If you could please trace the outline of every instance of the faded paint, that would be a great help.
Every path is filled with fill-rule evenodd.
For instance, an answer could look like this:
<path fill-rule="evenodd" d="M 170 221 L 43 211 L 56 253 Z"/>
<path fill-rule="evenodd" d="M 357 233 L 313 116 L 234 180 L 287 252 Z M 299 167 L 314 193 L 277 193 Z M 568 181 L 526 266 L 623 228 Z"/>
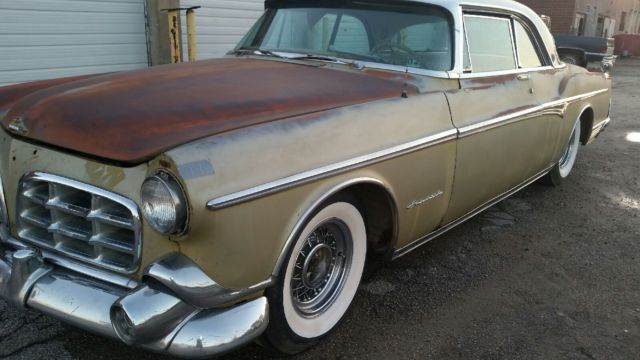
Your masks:
<path fill-rule="evenodd" d="M 245 58 L 227 58 L 170 66 L 165 66 L 83 80 L 42 90 L 21 99 L 10 109 L 3 122 L 6 130 L 14 119 L 19 118 L 29 131 L 28 138 L 34 141 L 108 160 L 133 165 L 146 161 L 164 151 L 197 139 L 285 118 L 383 99 L 399 98 L 405 86 L 404 82 L 377 77 L 356 71 L 337 71 L 314 64 L 295 62 L 269 61 Z M 417 94 L 417 89 L 411 85 L 406 85 L 409 94 Z"/>

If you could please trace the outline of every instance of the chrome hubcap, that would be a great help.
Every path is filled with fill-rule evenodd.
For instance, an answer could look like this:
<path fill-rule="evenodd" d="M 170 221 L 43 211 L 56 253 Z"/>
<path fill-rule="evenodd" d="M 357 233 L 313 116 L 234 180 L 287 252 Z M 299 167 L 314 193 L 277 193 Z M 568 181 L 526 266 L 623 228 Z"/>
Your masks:
<path fill-rule="evenodd" d="M 340 293 L 351 264 L 352 254 L 351 238 L 347 226 L 341 221 L 337 219 L 331 219 L 321 224 L 306 238 L 303 246 L 297 255 L 291 280 L 291 294 L 296 311 L 303 316 L 308 317 L 318 316 L 329 308 L 334 302 Z"/>

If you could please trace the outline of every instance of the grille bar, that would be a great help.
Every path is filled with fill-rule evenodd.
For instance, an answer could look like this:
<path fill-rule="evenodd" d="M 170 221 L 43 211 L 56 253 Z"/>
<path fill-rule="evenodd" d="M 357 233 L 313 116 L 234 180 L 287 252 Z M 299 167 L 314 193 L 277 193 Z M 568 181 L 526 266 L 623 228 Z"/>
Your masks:
<path fill-rule="evenodd" d="M 59 176 L 41 173 L 34 173 L 26 176 L 21 180 L 18 201 L 18 234 L 20 238 L 40 247 L 55 251 L 72 258 L 118 272 L 131 273 L 138 268 L 141 249 L 141 226 L 139 212 L 135 203 L 126 198 L 93 186 Z"/>

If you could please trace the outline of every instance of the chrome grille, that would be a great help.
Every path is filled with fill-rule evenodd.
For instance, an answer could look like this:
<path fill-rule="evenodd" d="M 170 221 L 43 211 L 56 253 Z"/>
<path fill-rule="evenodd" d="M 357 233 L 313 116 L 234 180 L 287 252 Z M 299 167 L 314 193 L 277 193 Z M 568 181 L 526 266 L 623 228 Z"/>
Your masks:
<path fill-rule="evenodd" d="M 61 253 L 69 257 L 115 271 L 129 273 L 137 269 L 140 255 L 141 243 L 141 230 L 139 213 L 136 205 L 129 199 L 77 181 L 49 174 L 36 173 L 24 177 L 20 184 L 18 200 L 18 236 L 23 240 L 45 249 Z"/>

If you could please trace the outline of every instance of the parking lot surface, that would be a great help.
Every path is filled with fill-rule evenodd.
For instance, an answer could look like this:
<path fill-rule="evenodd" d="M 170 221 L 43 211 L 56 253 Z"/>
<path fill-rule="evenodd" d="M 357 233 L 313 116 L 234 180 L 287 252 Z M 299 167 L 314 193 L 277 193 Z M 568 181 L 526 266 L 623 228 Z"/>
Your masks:
<path fill-rule="evenodd" d="M 315 348 L 293 359 L 639 359 L 640 350 L 640 60 L 621 60 L 616 65 L 614 76 L 614 95 L 611 126 L 591 146 L 582 148 L 573 174 L 562 186 L 555 188 L 535 184 L 427 245 L 373 273 L 365 280 L 346 319 L 332 336 Z M 82 332 L 43 315 L 15 310 L 0 301 L 0 359 L 165 359 L 161 356 Z M 223 360 L 260 359 L 269 357 L 263 348 L 252 345 L 226 356 Z"/>

